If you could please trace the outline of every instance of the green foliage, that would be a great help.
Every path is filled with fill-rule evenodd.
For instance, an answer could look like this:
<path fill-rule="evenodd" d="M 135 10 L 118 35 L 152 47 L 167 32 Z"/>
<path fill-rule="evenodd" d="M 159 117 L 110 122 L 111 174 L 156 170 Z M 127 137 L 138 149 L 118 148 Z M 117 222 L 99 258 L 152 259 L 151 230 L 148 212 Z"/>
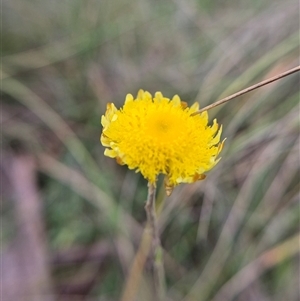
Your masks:
<path fill-rule="evenodd" d="M 191 103 L 198 100 L 202 107 L 250 85 L 298 65 L 298 14 L 296 1 L 201 1 L 148 1 L 144 0 L 104 1 L 28 1 L 14 0 L 3 2 L 2 40 L 3 150 L 9 153 L 12 140 L 20 141 L 40 161 L 38 173 L 43 175 L 43 184 L 40 188 L 50 255 L 76 247 L 91 251 L 97 242 L 107 242 L 111 247 L 106 262 L 95 275 L 88 268 L 86 273 L 95 280 L 88 291 L 84 292 L 88 300 L 116 300 L 120 297 L 145 224 L 144 202 L 147 194 L 146 182 L 138 175 L 103 155 L 103 148 L 98 141 L 101 131 L 100 119 L 109 101 L 121 106 L 127 93 L 135 94 L 140 87 L 151 92 L 160 91 L 169 98 L 178 93 L 181 99 Z M 158 188 L 158 202 L 164 205 L 160 217 L 162 245 L 165 249 L 165 262 L 168 300 L 204 301 L 209 300 L 296 300 L 298 289 L 295 252 L 280 254 L 270 267 L 262 263 L 263 271 L 252 278 L 246 272 L 240 280 L 245 286 L 240 290 L 232 279 L 248 265 L 273 248 L 275 252 L 299 232 L 299 99 L 298 74 L 287 78 L 245 95 L 211 111 L 210 115 L 223 125 L 223 137 L 227 137 L 221 163 L 202 182 L 177 187 L 170 198 L 165 198 L 160 184 Z M 83 267 L 92 265 L 88 258 L 79 263 L 74 262 L 71 271 L 62 264 L 53 266 L 53 281 L 55 285 L 80 278 Z M 13 233 L 11 197 L 5 195 L 3 208 L 5 240 L 9 241 Z M 146 266 L 140 290 L 151 292 L 150 269 Z M 53 159 L 51 164 L 46 164 L 45 155 Z"/>

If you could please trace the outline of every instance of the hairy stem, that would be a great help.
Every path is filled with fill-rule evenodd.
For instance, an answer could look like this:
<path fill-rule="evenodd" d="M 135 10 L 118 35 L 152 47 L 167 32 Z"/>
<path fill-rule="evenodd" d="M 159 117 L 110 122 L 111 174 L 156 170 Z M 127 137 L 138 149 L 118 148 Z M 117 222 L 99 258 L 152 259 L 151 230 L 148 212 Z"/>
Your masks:
<path fill-rule="evenodd" d="M 154 278 L 155 292 L 156 297 L 158 301 L 163 301 L 164 299 L 165 285 L 165 281 L 163 261 L 163 254 L 159 234 L 156 215 L 155 202 L 155 197 L 156 189 L 155 184 L 148 182 L 148 195 L 146 203 L 145 208 L 147 215 L 148 227 L 151 232 L 152 236 L 152 247 L 151 260 L 153 267 Z"/>

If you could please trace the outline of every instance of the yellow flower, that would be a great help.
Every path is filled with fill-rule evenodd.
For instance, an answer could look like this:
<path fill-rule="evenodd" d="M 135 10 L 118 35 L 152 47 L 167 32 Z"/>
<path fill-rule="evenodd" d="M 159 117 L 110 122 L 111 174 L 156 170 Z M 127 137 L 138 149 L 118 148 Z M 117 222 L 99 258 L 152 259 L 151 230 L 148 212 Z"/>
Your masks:
<path fill-rule="evenodd" d="M 118 164 L 126 164 L 131 169 L 137 169 L 150 183 L 155 183 L 158 175 L 161 173 L 166 175 L 165 182 L 167 193 L 171 193 L 173 187 L 180 183 L 191 183 L 205 178 L 204 172 L 208 171 L 218 163 L 219 159 L 217 157 L 221 150 L 224 142 L 219 142 L 222 130 L 214 119 L 212 126 L 208 126 L 208 116 L 207 112 L 192 116 L 190 115 L 199 109 L 198 102 L 190 107 L 176 95 L 171 100 L 165 97 L 158 91 L 153 98 L 150 93 L 140 90 L 135 100 L 131 94 L 127 94 L 124 106 L 118 110 L 111 102 L 107 106 L 107 110 L 101 121 L 103 128 L 101 142 L 106 148 L 104 154 L 117 160 Z"/>

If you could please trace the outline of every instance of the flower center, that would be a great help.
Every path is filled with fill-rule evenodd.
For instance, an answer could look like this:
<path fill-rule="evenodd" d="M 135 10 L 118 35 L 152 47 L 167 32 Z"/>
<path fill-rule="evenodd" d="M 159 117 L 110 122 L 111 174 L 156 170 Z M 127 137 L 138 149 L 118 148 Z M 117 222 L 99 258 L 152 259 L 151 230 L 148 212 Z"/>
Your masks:
<path fill-rule="evenodd" d="M 155 141 L 159 142 L 159 144 L 168 144 L 171 140 L 176 140 L 180 131 L 180 120 L 178 120 L 177 116 L 173 114 L 162 112 L 156 112 L 156 114 L 151 114 L 146 122 L 146 128 L 145 134 L 152 138 Z"/>
<path fill-rule="evenodd" d="M 158 131 L 167 132 L 170 127 L 169 126 L 165 121 L 158 121 L 157 126 Z"/>

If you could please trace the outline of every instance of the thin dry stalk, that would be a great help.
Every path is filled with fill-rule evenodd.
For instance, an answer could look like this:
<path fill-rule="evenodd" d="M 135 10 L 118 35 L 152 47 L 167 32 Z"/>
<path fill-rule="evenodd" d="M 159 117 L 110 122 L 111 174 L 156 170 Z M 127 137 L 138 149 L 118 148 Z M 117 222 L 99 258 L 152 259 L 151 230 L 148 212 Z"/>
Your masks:
<path fill-rule="evenodd" d="M 131 301 L 135 300 L 135 297 L 137 294 L 140 282 L 142 278 L 142 275 L 146 260 L 150 251 L 151 245 L 151 236 L 150 236 L 146 225 L 146 228 L 143 234 L 141 242 L 138 250 L 133 261 L 123 292 L 121 299 L 121 301 Z"/>
<path fill-rule="evenodd" d="M 237 97 L 247 93 L 263 86 L 268 84 L 285 77 L 294 73 L 300 71 L 300 65 L 296 67 L 291 69 L 287 71 L 263 81 L 260 82 L 247 88 L 240 91 L 222 99 L 214 103 L 203 108 L 192 114 L 192 116 L 196 115 L 204 111 L 206 111 L 225 103 Z"/>

